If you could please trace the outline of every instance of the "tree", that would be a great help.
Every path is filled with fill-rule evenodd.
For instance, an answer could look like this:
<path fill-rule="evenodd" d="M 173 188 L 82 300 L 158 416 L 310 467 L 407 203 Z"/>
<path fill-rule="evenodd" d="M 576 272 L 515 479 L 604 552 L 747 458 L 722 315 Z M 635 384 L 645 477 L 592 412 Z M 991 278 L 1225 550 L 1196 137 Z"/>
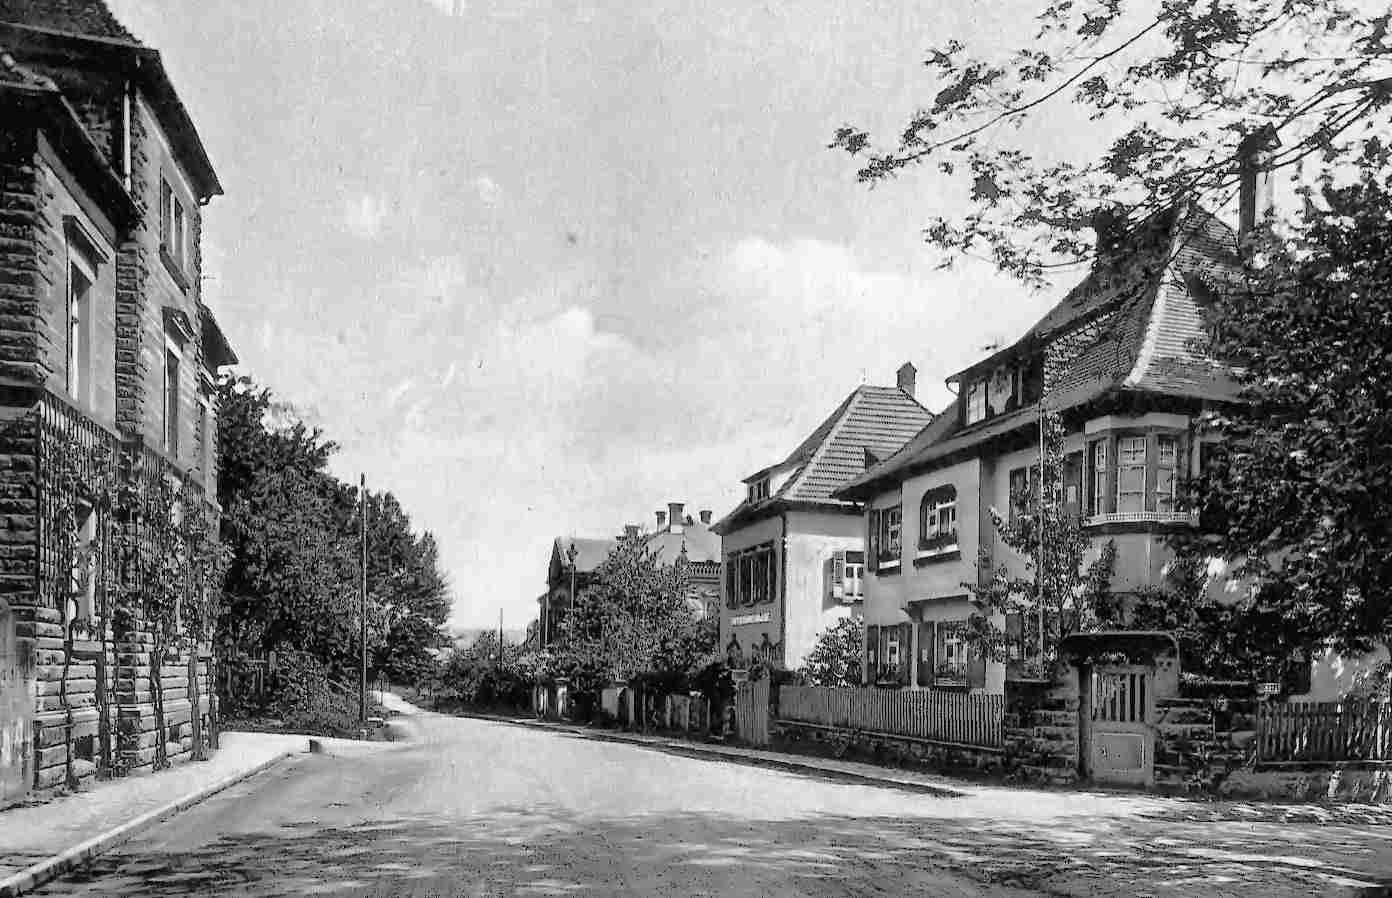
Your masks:
<path fill-rule="evenodd" d="M 1105 542 L 1090 561 L 1094 544 L 1077 517 L 1067 511 L 1062 501 L 1062 490 L 1065 428 L 1057 414 L 1048 414 L 1040 422 L 1044 431 L 1042 475 L 1029 478 L 1032 483 L 1011 497 L 1018 513 L 1007 518 L 994 508 L 989 512 L 1000 542 L 1025 559 L 1025 576 L 1013 575 L 1005 563 L 997 564 L 984 582 L 962 584 L 972 593 L 979 609 L 969 617 L 967 637 L 977 653 L 995 660 L 1006 660 L 1011 652 L 1010 637 L 994 620 L 999 615 L 1018 615 L 1021 623 L 1018 647 L 1025 657 L 1034 657 L 1026 668 L 1037 668 L 1056 659 L 1059 642 L 1073 633 L 1093 631 L 1117 616 L 1109 590 L 1116 552 L 1112 541 Z M 982 564 L 990 567 L 992 560 L 983 549 Z"/>
<path fill-rule="evenodd" d="M 1387 377 L 1392 354 L 1392 178 L 1385 174 L 1352 186 L 1324 191 L 1324 210 L 1306 209 L 1300 229 L 1284 240 L 1268 236 L 1244 282 L 1225 289 L 1213 327 L 1216 353 L 1233 364 L 1242 384 L 1244 404 L 1209 415 L 1207 422 L 1224 440 L 1205 444 L 1204 468 L 1188 498 L 1201 511 L 1206 536 L 1180 545 L 1181 557 L 1201 575 L 1210 558 L 1226 559 L 1246 587 L 1238 600 L 1210 609 L 1205 577 L 1197 575 L 1174 589 L 1196 612 L 1217 616 L 1234 626 L 1261 624 L 1265 653 L 1315 651 L 1327 644 L 1345 652 L 1361 652 L 1392 638 L 1392 518 L 1386 507 L 1392 488 L 1392 389 Z"/>
<path fill-rule="evenodd" d="M 811 685 L 831 687 L 859 686 L 861 681 L 860 670 L 865 649 L 864 640 L 865 632 L 863 622 L 854 618 L 842 618 L 831 627 L 819 634 L 817 641 L 805 660 L 801 673 Z"/>
<path fill-rule="evenodd" d="M 944 253 L 944 266 L 957 255 L 983 257 L 1002 270 L 1036 283 L 1051 269 L 1088 260 L 1099 242 L 1109 242 L 1159 211 L 1190 203 L 1217 210 L 1231 202 L 1240 173 L 1234 161 L 1239 143 L 1252 136 L 1275 137 L 1264 160 L 1268 170 L 1297 177 L 1303 159 L 1374 173 L 1388 163 L 1392 84 L 1386 65 L 1392 57 L 1387 6 L 1339 0 L 1052 0 L 1038 15 L 1039 33 L 1028 45 L 990 55 L 974 55 L 956 38 L 928 51 L 925 64 L 939 88 L 931 101 L 912 116 L 892 146 L 877 149 L 867 131 L 850 125 L 838 129 L 830 146 L 865 158 L 859 180 L 874 185 L 925 162 L 960 184 L 969 211 L 957 216 L 931 215 L 924 230 L 926 240 Z M 1053 159 L 1029 149 L 1043 122 L 1066 120 L 1071 115 L 1111 144 L 1099 157 L 1083 160 Z"/>
<path fill-rule="evenodd" d="M 583 681 L 582 689 L 591 690 L 612 679 L 627 680 L 641 674 L 681 674 L 712 653 L 714 645 L 710 624 L 697 621 L 688 600 L 690 588 L 687 562 L 683 556 L 671 565 L 663 564 L 644 536 L 624 536 L 596 570 L 591 588 L 578 597 L 566 623 L 562 665 L 568 665 L 571 676 Z"/>

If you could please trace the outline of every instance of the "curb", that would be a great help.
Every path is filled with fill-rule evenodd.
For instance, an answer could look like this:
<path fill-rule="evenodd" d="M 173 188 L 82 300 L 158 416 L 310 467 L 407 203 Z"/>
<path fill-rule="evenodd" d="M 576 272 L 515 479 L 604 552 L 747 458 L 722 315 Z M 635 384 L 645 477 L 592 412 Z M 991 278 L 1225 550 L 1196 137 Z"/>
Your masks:
<path fill-rule="evenodd" d="M 522 727 L 568 733 L 595 740 L 626 744 L 721 760 L 742 765 L 797 773 L 810 774 L 837 780 L 854 782 L 944 797 L 950 797 L 962 794 L 960 790 L 948 785 L 935 785 L 881 775 L 828 768 L 795 759 L 792 755 L 782 758 L 768 758 L 725 752 L 702 743 L 659 737 L 647 737 L 616 731 L 592 729 L 548 721 L 535 721 L 477 714 L 462 714 L 461 716 L 507 724 Z"/>
<path fill-rule="evenodd" d="M 43 885 L 137 835 L 141 832 L 191 807 L 224 790 L 264 771 L 293 755 L 301 753 L 302 749 L 285 750 L 253 767 L 233 774 L 135 818 L 31 866 L 0 881 L 0 898 L 12 898 Z"/>

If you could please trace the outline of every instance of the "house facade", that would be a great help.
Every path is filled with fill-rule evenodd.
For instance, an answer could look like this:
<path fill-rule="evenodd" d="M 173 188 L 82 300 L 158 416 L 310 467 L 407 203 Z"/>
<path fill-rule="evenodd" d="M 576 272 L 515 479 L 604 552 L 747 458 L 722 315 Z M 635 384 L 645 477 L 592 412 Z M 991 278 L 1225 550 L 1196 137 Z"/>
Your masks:
<path fill-rule="evenodd" d="M 1016 500 L 1037 488 L 1042 414 L 1058 414 L 1066 430 L 1062 501 L 1092 537 L 1095 551 L 1110 539 L 1117 549 L 1111 589 L 1124 603 L 1140 589 L 1161 583 L 1171 553 L 1166 540 L 1177 529 L 1194 527 L 1198 520 L 1178 507 L 1176 489 L 1202 462 L 1205 433 L 1199 421 L 1204 410 L 1237 400 L 1237 384 L 1202 350 L 1205 306 L 1223 275 L 1237 266 L 1237 235 L 1210 215 L 1194 210 L 1163 213 L 1103 251 L 1089 276 L 1015 344 L 952 376 L 948 382 L 958 398 L 933 424 L 897 453 L 849 483 L 836 496 L 865 503 L 869 552 L 866 586 L 866 681 L 885 685 L 999 692 L 1004 688 L 1005 664 L 984 661 L 968 651 L 962 631 L 974 609 L 967 584 L 981 583 L 995 565 L 1024 576 L 1026 560 L 998 541 L 990 510 L 1005 516 L 1023 513 Z M 994 622 L 1009 635 L 1019 632 L 1018 621 L 999 618 Z"/>
<path fill-rule="evenodd" d="M 862 386 L 855 390 L 786 458 L 745 478 L 746 498 L 713 528 L 721 537 L 724 571 L 720 617 L 720 644 L 730 665 L 742 668 L 757 659 L 771 665 L 793 669 L 802 665 L 821 633 L 843 618 L 858 615 L 864 593 L 865 531 L 859 502 L 833 497 L 832 493 L 880 459 L 890 456 L 933 420 L 931 414 L 914 399 L 915 369 L 909 363 L 900 368 L 896 387 Z"/>
<path fill-rule="evenodd" d="M 688 565 L 688 599 L 694 617 L 699 619 L 715 615 L 718 606 L 721 563 L 719 537 L 711 531 L 712 512 L 703 509 L 696 520 L 684 513 L 685 503 L 671 501 L 666 509 L 655 512 L 655 529 L 646 532 L 637 524 L 626 525 L 624 537 L 642 537 L 661 563 L 669 565 L 684 557 Z M 544 648 L 555 644 L 563 632 L 563 625 L 576 601 L 583 602 L 599 567 L 619 543 L 620 538 L 579 538 L 566 536 L 554 538 L 547 574 L 547 591 L 538 597 L 537 645 Z"/>
<path fill-rule="evenodd" d="M 0 534 L 0 803 L 54 786 L 77 786 L 91 777 L 155 769 L 206 748 L 210 732 L 209 640 L 216 583 L 211 548 L 217 538 L 216 374 L 237 360 L 201 295 L 201 207 L 223 191 L 196 131 L 164 71 L 158 52 L 139 44 L 98 0 L 61 3 L 0 2 L 0 166 L 6 194 L 0 217 L 0 457 L 7 525 Z"/>

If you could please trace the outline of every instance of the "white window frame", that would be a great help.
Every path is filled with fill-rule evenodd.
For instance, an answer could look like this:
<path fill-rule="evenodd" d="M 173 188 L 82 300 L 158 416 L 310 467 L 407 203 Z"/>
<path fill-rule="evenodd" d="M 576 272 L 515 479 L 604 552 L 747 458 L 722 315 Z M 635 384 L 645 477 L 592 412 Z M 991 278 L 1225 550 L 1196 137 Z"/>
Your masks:
<path fill-rule="evenodd" d="M 1100 439 L 1090 443 L 1088 461 L 1092 479 L 1091 489 L 1088 496 L 1088 506 L 1087 511 L 1090 516 L 1099 516 L 1107 513 L 1106 505 L 1108 468 L 1108 440 Z"/>
<path fill-rule="evenodd" d="M 861 553 L 861 561 L 851 561 L 848 553 L 843 572 L 843 596 L 848 597 L 860 598 L 864 596 L 863 590 L 865 577 L 865 562 L 864 553 Z"/>
<path fill-rule="evenodd" d="M 67 393 L 75 399 L 86 400 L 89 377 L 84 376 L 90 366 L 91 338 L 92 299 L 97 283 L 96 267 L 79 248 L 68 242 L 68 260 L 65 342 L 65 377 Z M 74 271 L 86 281 L 87 289 L 81 297 L 75 296 Z"/>
<path fill-rule="evenodd" d="M 1156 439 L 1155 512 L 1160 513 L 1169 513 L 1175 511 L 1178 471 L 1179 449 L 1179 438 L 1172 434 L 1158 433 Z M 1169 472 L 1168 489 L 1162 488 L 1161 481 L 1163 472 Z M 1169 457 L 1167 462 L 1165 449 L 1168 445 Z"/>
<path fill-rule="evenodd" d="M 173 385 L 171 406 L 171 385 L 169 381 L 169 354 L 175 356 L 179 382 L 182 380 L 183 362 L 183 350 L 177 341 L 166 332 L 165 339 L 166 354 L 162 362 L 163 379 L 162 404 L 162 444 L 166 452 L 177 459 L 179 453 L 178 414 L 179 390 L 181 385 L 177 380 Z"/>
<path fill-rule="evenodd" d="M 973 424 L 986 419 L 987 390 L 987 380 L 977 380 L 968 384 L 967 391 L 967 413 L 966 424 Z"/>
<path fill-rule="evenodd" d="M 1116 479 L 1115 510 L 1118 514 L 1139 514 L 1146 512 L 1146 477 L 1149 458 L 1147 435 L 1143 434 L 1119 434 L 1116 439 L 1117 451 L 1117 474 Z M 1139 490 L 1130 490 L 1124 489 L 1127 472 L 1139 471 L 1141 480 Z M 1133 497 L 1139 504 L 1138 508 L 1125 508 L 1123 496 L 1129 499 Z M 1139 446 L 1139 458 L 1134 452 Z"/>

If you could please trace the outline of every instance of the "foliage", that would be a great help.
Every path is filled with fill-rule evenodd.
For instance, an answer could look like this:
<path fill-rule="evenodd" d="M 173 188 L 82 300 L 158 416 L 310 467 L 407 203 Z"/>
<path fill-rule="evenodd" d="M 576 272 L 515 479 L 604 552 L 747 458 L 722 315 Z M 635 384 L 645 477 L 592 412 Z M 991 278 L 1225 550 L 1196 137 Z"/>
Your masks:
<path fill-rule="evenodd" d="M 1048 0 L 1038 18 L 1040 31 L 1026 46 L 976 56 L 956 38 L 928 51 L 924 64 L 939 87 L 931 102 L 912 115 L 893 146 L 876 148 L 867 132 L 853 125 L 838 129 L 831 146 L 866 158 L 858 178 L 875 185 L 921 163 L 933 164 L 943 178 L 958 183 L 970 210 L 959 216 L 929 218 L 923 233 L 949 266 L 956 255 L 983 257 L 1002 270 L 1037 283 L 1049 268 L 1085 261 L 1097 246 L 1161 210 L 1192 202 L 1217 210 L 1230 202 L 1239 175 L 1233 160 L 1242 138 L 1268 128 L 1280 143 L 1269 155 L 1270 170 L 1297 178 L 1307 157 L 1373 172 L 1387 164 L 1392 82 L 1385 72 L 1392 53 L 1387 8 L 1348 0 L 1216 0 L 1200 3 L 1143 0 Z M 1082 161 L 1057 158 L 1052 142 L 1039 140 L 1038 129 L 1071 120 L 1111 143 L 1100 156 Z"/>
<path fill-rule="evenodd" d="M 289 653 L 281 659 L 276 675 L 275 699 L 270 709 L 287 730 L 298 733 L 335 736 L 350 736 L 358 731 L 359 702 L 357 693 L 334 682 L 323 664 L 311 655 L 300 653 Z"/>
<path fill-rule="evenodd" d="M 220 472 L 219 499 L 224 511 L 223 539 L 231 553 L 218 629 L 219 656 L 227 658 L 278 651 L 306 652 L 323 663 L 331 679 L 357 682 L 361 641 L 358 629 L 360 598 L 360 499 L 357 489 L 335 479 L 327 468 L 337 446 L 299 420 L 268 391 L 243 378 L 224 378 L 219 387 Z M 407 515 L 391 493 L 368 493 L 368 630 L 369 676 L 410 685 L 433 669 L 433 651 L 444 642 L 441 629 L 449 610 L 448 586 L 439 568 L 437 547 L 431 534 L 415 532 Z"/>
<path fill-rule="evenodd" d="M 579 596 L 566 622 L 558 663 L 578 686 L 577 692 L 591 692 L 614 680 L 624 681 L 640 675 L 690 671 L 708 662 L 715 650 L 716 634 L 715 622 L 698 620 L 689 601 L 690 591 L 688 564 L 683 553 L 672 565 L 663 564 L 655 551 L 641 535 L 623 537 L 597 569 L 591 587 Z"/>
<path fill-rule="evenodd" d="M 1042 475 L 1032 477 L 1025 493 L 1011 498 L 1020 511 L 1012 521 L 993 508 L 989 513 L 1001 544 L 1025 558 L 1025 577 L 1012 574 L 1005 563 L 998 564 L 984 583 L 962 583 L 973 595 L 979 609 L 970 616 L 965 636 L 976 652 L 995 660 L 1008 660 L 1012 647 L 1005 632 L 992 621 L 996 615 L 1020 615 L 1022 645 L 1014 646 L 1027 656 L 1032 653 L 1035 664 L 1055 661 L 1060 641 L 1072 633 L 1093 631 L 1116 615 L 1109 588 L 1116 553 L 1114 544 L 1108 540 L 1090 561 L 1094 541 L 1082 528 L 1081 521 L 1067 511 L 1062 500 L 1064 428 L 1058 414 L 1048 414 L 1041 419 L 1044 436 Z M 981 563 L 989 567 L 993 560 L 984 551 Z M 1044 628 L 1041 657 L 1040 618 Z"/>
<path fill-rule="evenodd" d="M 841 687 L 859 686 L 861 682 L 861 666 L 865 651 L 864 640 L 865 630 L 862 622 L 853 618 L 843 618 L 819 635 L 803 666 L 801 673 L 812 686 Z"/>
<path fill-rule="evenodd" d="M 457 648 L 436 663 L 436 671 L 426 681 L 437 708 L 458 705 L 478 707 L 497 707 L 524 708 L 529 704 L 531 687 L 536 681 L 535 654 L 524 652 L 520 646 L 504 642 L 500 645 L 496 634 L 486 631 L 470 645 Z"/>
<path fill-rule="evenodd" d="M 1222 616 L 1252 632 L 1267 653 L 1313 652 L 1327 642 L 1342 651 L 1361 652 L 1392 637 L 1392 532 L 1385 506 L 1392 483 L 1392 389 L 1387 380 L 1392 327 L 1392 182 L 1386 175 L 1324 194 L 1325 211 L 1307 208 L 1301 229 L 1283 240 L 1268 236 L 1245 281 L 1223 291 L 1213 329 L 1216 352 L 1235 366 L 1245 403 L 1210 415 L 1204 423 L 1223 440 L 1205 444 L 1204 471 L 1192 485 L 1188 501 L 1201 512 L 1206 538 L 1181 542 L 1178 551 L 1190 569 L 1203 573 L 1212 557 L 1231 563 L 1231 576 L 1250 586 Z M 1190 615 L 1215 616 L 1201 583 L 1182 583 L 1172 598 Z"/>

